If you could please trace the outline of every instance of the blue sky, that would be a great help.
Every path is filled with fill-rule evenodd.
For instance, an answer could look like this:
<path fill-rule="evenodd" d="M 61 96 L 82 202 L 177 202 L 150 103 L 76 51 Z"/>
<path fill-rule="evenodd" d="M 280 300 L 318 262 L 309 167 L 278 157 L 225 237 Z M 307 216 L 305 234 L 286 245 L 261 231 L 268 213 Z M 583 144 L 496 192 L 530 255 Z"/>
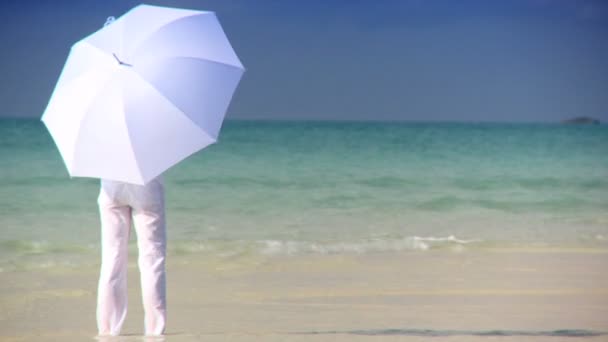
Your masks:
<path fill-rule="evenodd" d="M 230 108 L 228 117 L 246 119 L 281 119 L 464 121 L 516 121 L 520 122 L 555 121 L 574 116 L 593 116 L 608 122 L 608 1 L 596 0 L 404 0 L 326 1 L 270 0 L 157 1 L 146 3 L 216 11 L 234 47 L 247 69 Z M 55 0 L 13 1 L 0 4 L 0 33 L 3 85 L 0 91 L 0 117 L 40 117 L 73 43 L 101 27 L 109 15 L 119 16 L 140 2 L 127 0 Z"/>

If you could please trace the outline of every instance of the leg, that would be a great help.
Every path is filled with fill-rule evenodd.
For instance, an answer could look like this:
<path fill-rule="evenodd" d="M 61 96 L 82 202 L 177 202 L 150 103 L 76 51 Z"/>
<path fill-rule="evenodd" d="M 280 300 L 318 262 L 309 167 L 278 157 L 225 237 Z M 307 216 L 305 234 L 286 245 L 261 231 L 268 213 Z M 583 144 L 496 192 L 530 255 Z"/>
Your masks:
<path fill-rule="evenodd" d="M 97 322 L 99 335 L 118 335 L 124 322 L 127 311 L 127 273 L 128 243 L 131 224 L 131 208 L 113 203 L 102 191 L 99 200 L 101 222 L 102 248 L 102 261 L 99 282 L 97 308 Z"/>
<path fill-rule="evenodd" d="M 138 196 L 138 200 L 133 212 L 134 225 L 137 233 L 137 237 L 139 254 L 138 261 L 141 277 L 142 297 L 145 315 L 145 335 L 162 335 L 165 329 L 166 315 L 166 287 L 165 266 L 166 244 L 166 230 L 163 188 L 161 184 L 154 183 L 147 186 L 142 197 Z"/>

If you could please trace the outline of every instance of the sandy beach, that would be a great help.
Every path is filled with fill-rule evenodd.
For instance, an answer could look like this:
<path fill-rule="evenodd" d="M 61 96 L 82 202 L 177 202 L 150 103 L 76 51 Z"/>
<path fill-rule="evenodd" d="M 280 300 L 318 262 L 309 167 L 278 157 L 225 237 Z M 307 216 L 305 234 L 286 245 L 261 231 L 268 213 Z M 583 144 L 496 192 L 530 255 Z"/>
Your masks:
<path fill-rule="evenodd" d="M 248 341 L 257 340 L 280 341 L 421 341 L 433 336 L 435 341 L 608 341 L 608 254 L 591 250 L 492 250 L 488 251 L 437 251 L 356 255 L 321 255 L 280 258 L 239 258 L 212 260 L 195 256 L 170 256 L 168 263 L 168 284 L 169 316 L 166 341 Z M 0 286 L 0 341 L 81 341 L 95 339 L 95 297 L 97 268 L 48 267 L 43 269 L 2 272 Z M 130 300 L 128 317 L 120 341 L 141 341 L 143 315 L 140 302 L 138 273 L 132 256 L 129 277 Z"/>

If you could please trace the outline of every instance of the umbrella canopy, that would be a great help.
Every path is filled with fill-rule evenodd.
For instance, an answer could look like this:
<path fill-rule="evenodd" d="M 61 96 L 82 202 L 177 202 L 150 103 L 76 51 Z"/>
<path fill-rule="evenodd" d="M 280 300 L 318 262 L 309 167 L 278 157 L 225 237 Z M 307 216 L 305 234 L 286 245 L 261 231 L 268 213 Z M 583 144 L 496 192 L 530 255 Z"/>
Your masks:
<path fill-rule="evenodd" d="M 93 34 L 74 44 L 42 119 L 59 149 L 70 176 L 102 178 L 137 184 L 144 184 L 185 158 L 216 141 L 228 106 L 244 71 L 242 64 L 233 50 L 214 13 L 209 12 L 143 5 L 139 5 Z"/>

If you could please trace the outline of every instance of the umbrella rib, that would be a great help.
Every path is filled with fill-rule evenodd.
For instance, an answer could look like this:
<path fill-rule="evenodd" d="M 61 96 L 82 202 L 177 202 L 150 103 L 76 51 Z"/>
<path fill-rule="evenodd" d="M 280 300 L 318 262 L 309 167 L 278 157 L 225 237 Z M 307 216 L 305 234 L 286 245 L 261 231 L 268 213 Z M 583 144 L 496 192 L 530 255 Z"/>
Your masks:
<path fill-rule="evenodd" d="M 184 59 L 200 61 L 207 63 L 210 63 L 238 70 L 245 72 L 245 68 L 241 66 L 238 66 L 231 64 L 218 61 L 199 57 L 185 56 L 170 56 L 166 57 L 162 57 L 154 60 L 154 59 L 150 60 L 150 64 L 154 63 L 156 61 L 161 60 Z"/>
<path fill-rule="evenodd" d="M 213 137 L 207 132 L 204 130 L 195 122 L 187 115 L 183 114 L 185 112 L 175 104 L 167 100 L 173 106 L 178 109 L 182 116 L 186 118 L 188 121 L 192 122 L 193 126 L 198 130 L 213 143 L 210 144 L 217 143 L 217 138 Z M 153 84 L 149 82 L 137 72 L 132 73 L 135 75 L 148 85 L 161 97 L 165 98 L 161 91 Z M 143 180 L 143 174 L 141 168 L 139 167 L 140 163 L 138 161 L 135 157 L 136 153 L 133 151 L 134 158 L 136 162 L 136 166 L 139 172 L 142 176 L 142 182 Z M 132 141 L 128 125 L 125 121 L 125 127 L 127 127 L 127 131 L 128 135 L 130 141 Z M 132 143 L 131 146 L 135 146 Z"/>
<path fill-rule="evenodd" d="M 177 59 L 188 59 L 197 60 L 224 66 L 235 69 L 245 71 L 245 67 L 241 65 L 236 65 L 219 61 L 212 59 L 205 58 L 201 57 L 187 56 L 181 56 L 178 55 L 174 56 L 165 56 L 158 58 L 149 60 L 150 62 L 148 63 L 153 63 L 153 62 L 158 60 Z"/>
<path fill-rule="evenodd" d="M 107 82 L 100 90 L 97 94 L 103 94 L 107 88 L 111 87 L 111 82 Z M 93 98 L 93 99 L 89 104 L 86 109 L 85 112 L 89 113 L 89 110 L 98 98 L 100 96 L 98 95 Z M 76 141 L 80 140 L 80 137 L 83 133 L 82 129 L 79 129 L 77 134 Z M 74 149 L 72 157 L 72 160 L 76 160 L 76 155 L 78 151 L 78 149 Z M 80 119 L 79 126 L 81 126 L 87 115 L 83 115 Z M 137 169 L 141 172 L 136 159 L 134 153 L 132 153 L 134 158 Z M 127 137 L 130 141 L 132 139 L 128 133 L 128 128 L 126 128 L 127 130 Z M 126 125 L 125 123 L 125 127 L 127 127 Z M 72 166 L 75 167 L 75 165 Z M 124 102 L 123 105 L 124 107 Z"/>
<path fill-rule="evenodd" d="M 88 115 L 84 114 L 79 118 L 78 127 L 78 133 L 76 137 L 75 141 L 79 141 L 80 137 L 82 133 L 82 129 L 81 128 L 86 116 Z M 88 113 L 98 97 L 98 95 L 97 95 L 92 98 L 92 99 L 87 105 L 84 111 L 84 113 Z M 111 82 L 108 81 L 104 86 L 99 89 L 101 90 L 96 93 L 98 94 L 103 93 L 110 85 Z M 72 152 L 72 161 L 76 161 L 76 156 L 78 149 L 75 148 Z M 73 169 L 76 165 L 72 165 Z"/>
<path fill-rule="evenodd" d="M 194 58 L 204 60 L 238 68 L 244 70 L 243 66 L 227 38 L 225 33 L 218 20 L 214 12 L 203 12 L 201 13 L 194 13 L 190 15 L 185 16 L 178 19 L 165 25 L 161 26 L 157 28 L 153 31 L 149 33 L 149 37 L 153 37 L 155 33 L 165 28 L 166 26 L 175 24 L 186 19 L 197 16 L 206 16 L 210 15 L 214 16 L 219 26 L 219 28 L 226 39 L 227 44 L 232 50 L 235 58 L 239 65 L 228 64 L 223 62 L 205 58 L 191 57 Z M 133 49 L 131 55 L 135 55 L 138 50 L 141 46 L 145 44 L 146 39 L 138 44 L 137 48 Z M 172 58 L 171 56 L 167 58 Z"/>
<path fill-rule="evenodd" d="M 191 60 L 214 64 L 234 70 L 239 72 L 244 73 L 244 68 L 238 67 L 231 64 L 223 63 L 205 59 L 196 57 L 176 56 L 174 57 L 169 57 L 163 58 L 169 60 L 173 59 L 182 60 Z M 141 74 L 139 72 L 137 68 L 134 68 L 135 74 L 154 89 L 159 95 L 164 97 L 162 89 L 159 89 L 154 83 L 150 82 Z M 191 122 L 202 132 L 209 138 L 216 142 L 218 137 L 212 135 L 207 132 L 201 127 L 190 117 L 188 115 L 182 114 L 185 117 Z M 171 103 L 182 113 L 188 112 L 175 103 Z"/>
<path fill-rule="evenodd" d="M 135 150 L 135 145 L 133 144 L 133 140 L 127 119 L 126 115 L 123 115 L 122 118 L 126 132 L 127 139 L 129 140 L 129 146 L 131 146 L 130 152 L 131 152 L 133 159 L 135 163 L 135 167 L 139 173 L 137 174 L 141 176 L 140 179 L 141 183 L 144 183 L 145 179 L 144 175 L 140 166 L 141 165 L 137 157 L 137 154 Z M 126 104 L 123 100 L 122 104 L 123 108 L 123 112 L 126 112 L 127 108 L 126 107 L 125 108 Z M 137 73 L 133 73 L 139 77 L 140 77 Z"/>
<path fill-rule="evenodd" d="M 140 179 L 141 183 L 144 183 L 144 176 L 142 170 L 140 166 L 141 165 L 133 148 L 131 148 L 130 151 L 134 161 L 135 167 L 138 170 L 137 174 L 141 176 Z M 129 141 L 129 146 L 134 146 L 133 141 L 127 120 L 125 114 L 124 116 L 123 114 L 122 119 L 124 122 L 124 126 L 126 130 L 126 134 L 127 138 Z M 126 111 L 124 100 L 122 104 L 123 106 L 123 111 Z"/>
<path fill-rule="evenodd" d="M 211 140 L 213 141 L 213 143 L 217 142 L 217 138 L 216 137 L 212 137 L 209 133 L 204 130 L 194 121 L 187 115 L 183 114 L 184 110 L 176 105 L 176 104 L 171 102 L 171 104 L 181 112 L 183 117 L 185 117 L 188 121 L 192 122 L 195 127 L 202 133 Z M 164 98 L 166 98 L 165 97 L 159 89 L 153 84 L 149 82 L 143 77 L 140 75 L 136 73 L 138 77 L 139 77 L 145 82 L 153 88 L 158 94 Z"/>
<path fill-rule="evenodd" d="M 174 57 L 169 57 L 166 59 L 189 59 L 198 60 L 206 62 L 220 65 L 235 69 L 240 70 L 244 72 L 245 68 L 244 67 L 226 63 L 214 60 L 204 58 L 194 57 L 180 56 L 176 56 Z"/>

